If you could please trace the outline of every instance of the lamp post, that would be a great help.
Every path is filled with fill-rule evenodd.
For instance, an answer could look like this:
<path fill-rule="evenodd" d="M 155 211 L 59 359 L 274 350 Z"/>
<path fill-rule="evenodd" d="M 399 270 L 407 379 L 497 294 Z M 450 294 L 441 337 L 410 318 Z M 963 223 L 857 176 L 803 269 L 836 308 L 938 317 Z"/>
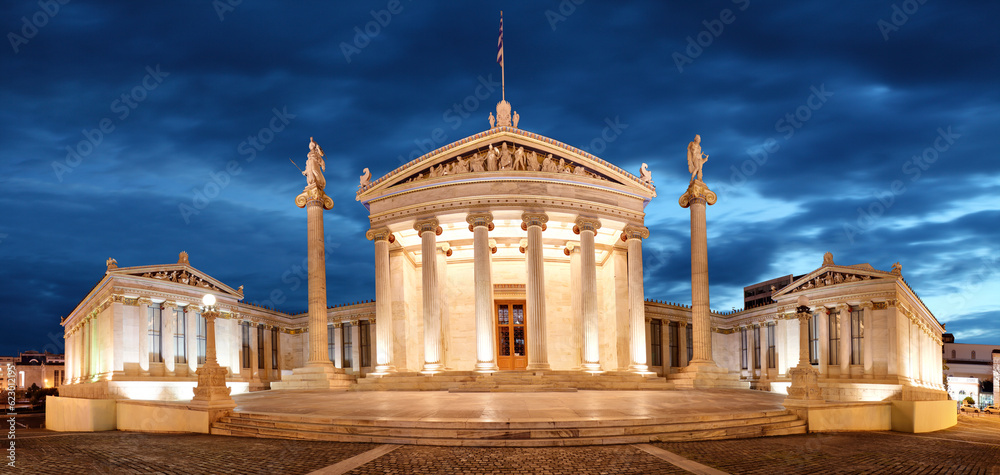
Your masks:
<path fill-rule="evenodd" d="M 205 363 L 196 371 L 198 383 L 194 390 L 194 396 L 189 406 L 192 409 L 209 411 L 210 422 L 215 422 L 237 406 L 230 394 L 231 389 L 226 386 L 226 377 L 228 370 L 218 364 L 216 356 L 215 327 L 215 319 L 220 315 L 215 306 L 216 300 L 214 295 L 206 294 L 203 299 L 204 310 L 202 314 L 206 321 L 206 352 Z"/>
<path fill-rule="evenodd" d="M 818 384 L 818 371 L 811 365 L 809 355 L 809 321 L 812 315 L 808 297 L 800 295 L 796 312 L 796 317 L 799 321 L 800 345 L 799 364 L 788 371 L 792 381 L 788 389 L 788 396 L 784 403 L 786 408 L 808 406 L 823 402 L 821 389 Z"/>

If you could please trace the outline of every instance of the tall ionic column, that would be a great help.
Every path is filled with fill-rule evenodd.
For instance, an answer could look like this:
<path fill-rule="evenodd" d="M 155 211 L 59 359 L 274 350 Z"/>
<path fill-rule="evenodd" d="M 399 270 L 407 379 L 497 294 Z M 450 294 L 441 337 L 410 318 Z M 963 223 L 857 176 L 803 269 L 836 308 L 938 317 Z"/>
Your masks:
<path fill-rule="evenodd" d="M 334 366 L 339 369 L 344 369 L 343 358 L 344 346 L 342 322 L 336 322 L 333 324 L 334 330 L 333 334 L 334 340 Z M 355 344 L 353 341 L 351 345 Z"/>
<path fill-rule="evenodd" d="M 491 271 L 491 258 L 492 250 L 489 244 L 488 232 L 494 229 L 492 213 L 485 212 L 469 214 L 466 219 L 469 224 L 469 228 L 474 234 L 474 280 L 475 302 L 476 343 L 476 371 L 486 373 L 497 372 L 496 353 L 494 345 L 496 340 L 496 331 L 493 321 L 493 308 L 494 304 Z"/>
<path fill-rule="evenodd" d="M 438 372 L 442 369 L 441 358 L 440 296 L 438 288 L 438 278 L 436 262 L 436 236 L 443 232 L 436 217 L 416 221 L 414 228 L 422 238 L 421 259 L 422 281 L 424 343 L 424 359 L 423 372 L 428 373 Z"/>
<path fill-rule="evenodd" d="M 527 246 L 525 250 L 527 271 L 526 298 L 527 313 L 526 320 L 529 335 L 528 340 L 528 356 L 527 370 L 546 370 L 550 368 L 547 358 L 547 337 L 545 307 L 544 270 L 542 239 L 542 233 L 547 227 L 548 216 L 541 212 L 524 212 L 522 216 L 522 230 L 527 230 Z"/>
<path fill-rule="evenodd" d="M 309 351 L 306 367 L 322 368 L 322 372 L 334 372 L 327 356 L 327 299 L 323 211 L 333 209 L 333 202 L 325 193 L 322 187 L 310 185 L 296 199 L 296 205 L 307 210 L 308 293 Z"/>
<path fill-rule="evenodd" d="M 65 346 L 65 374 L 66 376 L 64 385 L 72 383 L 75 376 L 76 355 L 75 352 L 75 335 L 72 327 L 66 329 L 64 336 Z"/>
<path fill-rule="evenodd" d="M 846 304 L 838 304 L 836 308 L 839 314 L 840 318 L 840 378 L 850 378 L 850 372 L 852 349 L 853 345 L 852 336 L 852 324 L 850 307 Z"/>
<path fill-rule="evenodd" d="M 576 219 L 574 230 L 580 237 L 580 263 L 581 307 L 583 318 L 583 367 L 585 371 L 595 372 L 601 370 L 599 344 L 599 323 L 597 297 L 595 235 L 601 224 L 599 219 L 580 216 Z"/>
<path fill-rule="evenodd" d="M 396 240 L 388 227 L 372 228 L 366 233 L 366 237 L 374 242 L 375 257 L 376 299 L 376 320 L 380 323 L 375 327 L 376 339 L 376 362 L 375 373 L 386 373 L 395 371 L 392 356 L 393 337 L 392 326 L 392 317 L 391 284 L 389 258 L 389 245 Z"/>
<path fill-rule="evenodd" d="M 622 239 L 627 242 L 628 279 L 630 337 L 629 343 L 630 349 L 630 360 L 629 371 L 638 372 L 648 372 L 648 367 L 646 358 L 644 322 L 645 316 L 642 259 L 642 239 L 647 238 L 649 234 L 648 229 L 641 226 L 627 225 L 622 234 Z M 695 344 L 697 344 L 697 335 L 695 335 Z M 697 359 L 697 345 L 695 349 Z"/>
<path fill-rule="evenodd" d="M 143 375 L 148 375 L 149 367 L 149 338 L 148 334 L 149 328 L 149 306 L 151 302 L 149 298 L 142 297 L 138 299 L 139 307 L 139 315 L 137 329 L 136 339 L 139 349 L 139 355 L 138 359 L 140 371 Z"/>
<path fill-rule="evenodd" d="M 829 328 L 830 310 L 823 306 L 814 309 L 814 324 L 817 328 L 818 340 L 818 352 L 817 356 L 818 364 L 818 371 L 822 377 L 827 377 L 829 373 L 830 360 L 829 355 L 830 351 L 829 344 Z M 837 351 L 843 351 L 843 343 L 841 339 L 841 345 Z"/>
<path fill-rule="evenodd" d="M 863 332 L 863 350 L 864 378 L 873 379 L 873 358 L 872 347 L 873 343 L 872 339 L 873 305 L 871 302 L 863 302 L 861 305 L 862 312 Z"/>
<path fill-rule="evenodd" d="M 688 323 L 685 321 L 680 321 L 678 325 L 679 357 L 678 367 L 683 368 L 687 366 L 689 362 L 688 358 L 687 335 L 687 329 Z"/>
<path fill-rule="evenodd" d="M 698 367 L 708 367 L 710 372 L 718 368 L 713 359 L 711 333 L 710 307 L 707 252 L 706 206 L 715 204 L 718 196 L 699 180 L 692 180 L 687 190 L 679 199 L 680 207 L 691 209 L 691 246 L 692 302 L 693 350 L 694 354 L 689 366 Z"/>
<path fill-rule="evenodd" d="M 85 372 L 85 349 L 86 345 L 84 327 L 82 323 L 77 325 L 76 330 L 76 347 L 75 349 L 77 357 L 76 370 L 75 376 L 77 382 L 81 382 L 84 380 Z"/>
<path fill-rule="evenodd" d="M 769 374 L 768 358 L 767 335 L 768 326 L 766 322 L 761 322 L 759 325 L 759 336 L 760 358 L 761 362 L 760 367 L 760 375 L 761 379 L 768 379 L 770 375 Z"/>
<path fill-rule="evenodd" d="M 163 330 L 161 334 L 161 353 L 164 365 L 166 375 L 171 376 L 173 375 L 175 367 L 174 335 L 176 326 L 176 316 L 175 312 L 176 304 L 173 302 L 167 301 L 162 304 L 162 326 Z"/>
<path fill-rule="evenodd" d="M 85 381 L 93 374 L 91 369 L 92 363 L 92 328 L 90 316 L 88 315 L 84 321 L 82 328 L 83 343 L 83 359 L 82 357 L 83 366 L 82 375 Z"/>

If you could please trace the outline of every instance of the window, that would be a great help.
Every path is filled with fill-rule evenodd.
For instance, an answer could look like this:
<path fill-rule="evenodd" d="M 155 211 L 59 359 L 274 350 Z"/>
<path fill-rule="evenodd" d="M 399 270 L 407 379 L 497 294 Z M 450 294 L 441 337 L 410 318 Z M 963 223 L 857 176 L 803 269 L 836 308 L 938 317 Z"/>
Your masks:
<path fill-rule="evenodd" d="M 760 330 L 759 326 L 753 328 L 753 343 L 754 369 L 761 369 L 761 361 Z"/>
<path fill-rule="evenodd" d="M 153 304 L 148 307 L 148 329 L 147 333 L 149 354 L 149 361 L 156 363 L 162 362 L 161 342 L 162 328 L 162 307 L 158 304 Z"/>
<path fill-rule="evenodd" d="M 206 360 L 207 346 L 206 348 L 207 340 L 207 322 L 203 315 L 199 312 L 196 312 L 197 326 L 197 332 L 196 336 L 198 349 L 197 360 L 197 364 L 204 364 Z"/>
<path fill-rule="evenodd" d="M 175 363 L 183 364 L 187 363 L 186 340 L 186 329 L 187 325 L 186 312 L 184 307 L 177 307 L 175 310 L 176 322 L 174 336 L 174 357 Z"/>
<path fill-rule="evenodd" d="M 953 350 L 951 352 L 951 358 L 954 359 L 956 358 L 956 352 L 957 351 Z"/>
<path fill-rule="evenodd" d="M 748 368 L 747 359 L 747 335 L 746 328 L 743 326 L 740 330 L 740 367 L 743 371 Z"/>
<path fill-rule="evenodd" d="M 370 321 L 361 321 L 359 324 L 359 345 L 360 367 L 370 367 L 371 365 L 370 328 Z"/>
<path fill-rule="evenodd" d="M 864 325 L 861 311 L 853 311 L 850 313 L 851 323 L 851 364 L 859 365 L 863 364 L 863 349 Z"/>
<path fill-rule="evenodd" d="M 278 345 L 279 333 L 277 327 L 271 328 L 271 369 L 278 369 Z"/>
<path fill-rule="evenodd" d="M 679 367 L 680 361 L 678 326 L 679 326 L 677 322 L 669 322 L 668 326 L 669 330 L 669 340 L 670 350 L 671 366 L 675 367 Z"/>
<path fill-rule="evenodd" d="M 264 349 L 265 339 L 264 335 L 265 331 L 265 328 L 263 324 L 259 324 L 257 327 L 257 368 L 261 369 L 265 368 L 264 364 L 265 360 L 265 347 Z"/>
<path fill-rule="evenodd" d="M 241 322 L 241 337 L 242 342 L 241 346 L 242 362 L 242 368 L 250 368 L 250 326 L 249 322 Z"/>
<path fill-rule="evenodd" d="M 767 340 L 767 368 L 776 368 L 777 359 L 776 356 L 775 334 L 776 324 L 772 323 L 767 325 L 767 332 L 766 336 Z"/>
<path fill-rule="evenodd" d="M 693 334 L 692 325 L 688 324 L 685 328 L 686 328 L 686 335 L 687 357 L 687 361 L 693 360 Z"/>
<path fill-rule="evenodd" d="M 976 354 L 974 350 L 971 353 L 971 359 L 974 360 L 976 359 Z"/>
<path fill-rule="evenodd" d="M 840 364 L 839 359 L 840 349 L 840 314 L 839 313 L 831 313 L 829 317 L 829 365 L 836 366 Z"/>
<path fill-rule="evenodd" d="M 342 359 L 344 368 L 349 368 L 353 367 L 352 350 L 353 350 L 352 333 L 352 324 L 345 322 L 342 327 L 342 333 L 343 343 L 342 347 L 343 351 Z"/>
<path fill-rule="evenodd" d="M 814 314 L 809 320 L 808 328 L 809 346 L 809 354 L 810 364 L 818 364 L 819 346 L 818 315 Z"/>
<path fill-rule="evenodd" d="M 335 342 L 335 330 L 333 325 L 328 325 L 327 329 L 328 351 L 328 357 L 331 362 L 335 362 L 335 351 L 336 347 Z"/>
<path fill-rule="evenodd" d="M 651 320 L 650 330 L 651 366 L 663 366 L 662 355 L 662 320 Z"/>

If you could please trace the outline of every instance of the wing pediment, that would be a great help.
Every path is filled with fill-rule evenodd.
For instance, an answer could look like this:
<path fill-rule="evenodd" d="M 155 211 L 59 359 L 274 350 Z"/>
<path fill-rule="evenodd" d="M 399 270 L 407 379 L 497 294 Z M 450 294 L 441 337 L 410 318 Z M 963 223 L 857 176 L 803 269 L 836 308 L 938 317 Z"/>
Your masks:
<path fill-rule="evenodd" d="M 127 276 L 161 282 L 168 282 L 195 287 L 201 289 L 227 293 L 239 299 L 243 298 L 242 286 L 238 289 L 234 289 L 212 277 L 188 265 L 182 264 L 174 264 L 170 265 L 144 266 L 139 267 L 117 268 L 108 272 L 109 276 Z"/>
<path fill-rule="evenodd" d="M 490 130 L 453 143 L 418 158 L 374 181 L 367 181 L 368 174 L 362 176 L 356 200 L 366 202 L 388 192 L 416 185 L 421 181 L 444 177 L 487 180 L 501 176 L 507 178 L 544 179 L 552 175 L 558 175 L 564 179 L 578 178 L 582 181 L 607 184 L 628 189 L 651 198 L 656 196 L 652 180 L 641 179 L 593 155 L 549 138 L 512 127 L 497 127 Z"/>
<path fill-rule="evenodd" d="M 896 278 L 892 274 L 880 271 L 867 264 L 848 266 L 824 266 L 800 278 L 776 292 L 775 297 L 791 294 L 807 290 L 837 285 L 876 280 L 890 280 Z"/>

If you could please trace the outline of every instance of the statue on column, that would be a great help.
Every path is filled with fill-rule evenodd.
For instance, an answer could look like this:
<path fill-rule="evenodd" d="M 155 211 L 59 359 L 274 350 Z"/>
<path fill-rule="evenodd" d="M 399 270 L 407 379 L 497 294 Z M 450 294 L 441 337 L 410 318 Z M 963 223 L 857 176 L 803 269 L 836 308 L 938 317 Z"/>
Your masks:
<path fill-rule="evenodd" d="M 305 169 L 302 173 L 307 179 L 307 185 L 314 186 L 320 190 L 325 188 L 326 182 L 323 173 L 325 169 L 324 153 L 320 146 L 311 137 L 309 146 L 310 150 L 307 155 L 307 159 Z"/>
<path fill-rule="evenodd" d="M 701 140 L 700 135 L 696 135 L 693 141 L 689 143 L 687 153 L 688 164 L 691 175 L 691 181 L 697 180 L 701 181 L 703 176 L 702 166 L 707 162 L 709 155 L 702 153 L 702 149 L 700 144 Z"/>

